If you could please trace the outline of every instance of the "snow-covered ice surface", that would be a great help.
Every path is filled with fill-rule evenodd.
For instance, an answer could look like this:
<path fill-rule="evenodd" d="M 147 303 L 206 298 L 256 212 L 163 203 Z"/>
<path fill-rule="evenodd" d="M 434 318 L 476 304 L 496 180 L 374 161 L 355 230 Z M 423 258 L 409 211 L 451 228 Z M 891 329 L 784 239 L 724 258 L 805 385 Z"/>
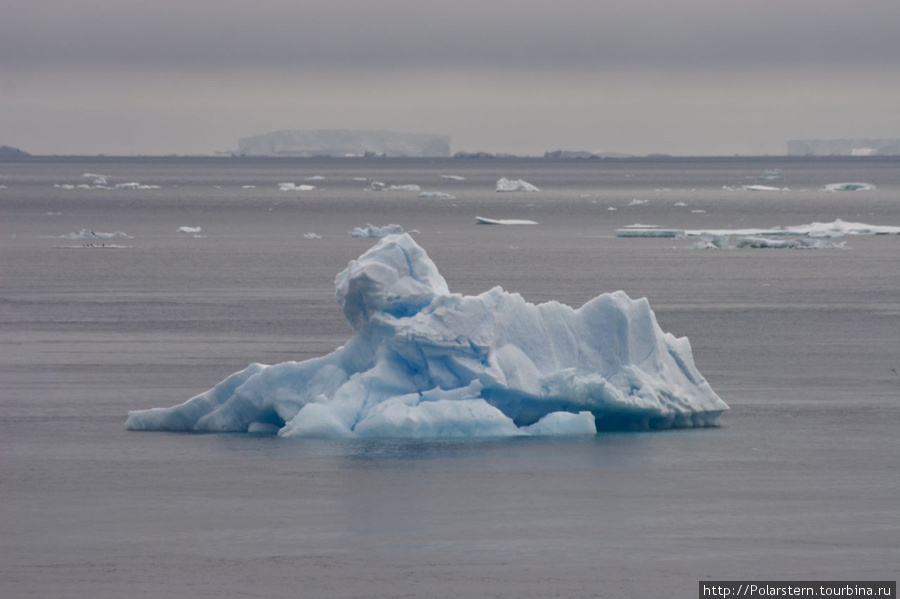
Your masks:
<path fill-rule="evenodd" d="M 483 217 L 475 216 L 476 224 L 487 225 L 536 225 L 539 223 L 533 220 L 521 219 L 494 219 Z"/>
<path fill-rule="evenodd" d="M 368 223 L 366 227 L 357 227 L 349 234 L 353 237 L 362 238 L 383 238 L 389 235 L 405 233 L 402 226 L 398 224 L 390 224 L 383 226 L 375 226 Z"/>
<path fill-rule="evenodd" d="M 524 180 L 512 180 L 502 177 L 496 183 L 496 192 L 536 192 L 541 190 L 534 185 Z"/>
<path fill-rule="evenodd" d="M 452 295 L 436 266 L 408 234 L 386 237 L 335 277 L 336 299 L 355 334 L 344 346 L 324 357 L 269 366 L 253 364 L 179 406 L 130 412 L 125 426 L 132 430 L 239 432 L 277 426 L 279 435 L 333 438 L 366 437 L 439 437 L 593 433 L 598 429 L 714 426 L 728 406 L 717 396 L 694 365 L 689 341 L 662 332 L 646 299 L 632 300 L 621 291 L 600 295 L 577 310 L 555 302 L 534 305 L 497 287 L 476 296 Z"/>

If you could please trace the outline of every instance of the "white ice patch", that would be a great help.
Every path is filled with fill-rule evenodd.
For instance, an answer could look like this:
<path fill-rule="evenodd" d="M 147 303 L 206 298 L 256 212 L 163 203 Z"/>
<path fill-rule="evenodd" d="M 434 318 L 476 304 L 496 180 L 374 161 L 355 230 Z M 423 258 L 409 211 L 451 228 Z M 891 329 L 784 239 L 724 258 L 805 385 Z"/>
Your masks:
<path fill-rule="evenodd" d="M 126 190 L 147 190 L 160 189 L 160 185 L 154 185 L 144 184 L 137 182 L 127 182 L 125 183 L 120 183 L 115 185 L 113 189 Z"/>
<path fill-rule="evenodd" d="M 646 204 L 650 201 L 646 200 L 637 199 L 633 199 L 629 202 L 628 206 L 637 206 Z"/>
<path fill-rule="evenodd" d="M 462 181 L 466 180 L 466 177 L 457 175 L 440 175 L 440 178 L 449 180 L 458 181 Z"/>
<path fill-rule="evenodd" d="M 487 225 L 537 225 L 537 221 L 518 219 L 493 219 L 477 216 L 475 216 L 476 224 Z"/>
<path fill-rule="evenodd" d="M 400 234 L 404 232 L 403 227 L 397 224 L 391 224 L 379 227 L 368 224 L 366 227 L 357 227 L 349 234 L 353 237 L 362 238 L 383 238 L 389 235 Z"/>
<path fill-rule="evenodd" d="M 741 191 L 764 192 L 778 192 L 780 191 L 785 192 L 790 191 L 789 188 L 785 188 L 762 185 L 743 185 L 738 187 L 728 186 L 723 186 L 723 189 L 730 191 Z"/>
<path fill-rule="evenodd" d="M 182 226 L 178 228 L 178 232 L 185 233 L 199 233 L 202 231 L 202 227 Z"/>
<path fill-rule="evenodd" d="M 292 182 L 286 182 L 284 183 L 279 183 L 278 186 L 280 191 L 311 191 L 315 189 L 315 186 L 311 185 L 304 184 L 298 185 Z"/>
<path fill-rule="evenodd" d="M 810 250 L 833 249 L 843 249 L 845 246 L 845 242 L 836 243 L 820 239 L 801 238 L 793 239 L 773 239 L 762 237 L 745 237 L 738 240 L 736 247 L 741 248 L 764 249 L 797 249 Z"/>
<path fill-rule="evenodd" d="M 421 189 L 419 185 L 413 184 L 401 184 L 397 185 L 391 185 L 389 189 L 392 191 L 420 191 Z"/>
<path fill-rule="evenodd" d="M 576 310 L 556 302 L 535 305 L 497 287 L 476 296 L 452 295 L 436 266 L 408 234 L 385 237 L 335 277 L 336 300 L 355 333 L 344 346 L 323 357 L 271 366 L 253 364 L 179 406 L 129 412 L 126 428 L 136 430 L 267 432 L 277 428 L 280 436 L 345 438 L 372 437 L 421 437 L 586 434 L 602 429 L 714 426 L 728 406 L 718 397 L 694 365 L 689 340 L 662 332 L 646 299 L 632 300 L 622 291 L 600 295 Z"/>
<path fill-rule="evenodd" d="M 457 198 L 451 194 L 443 192 L 429 191 L 422 191 L 418 197 L 429 198 L 441 199 L 448 200 L 453 200 Z"/>
<path fill-rule="evenodd" d="M 322 239 L 322 236 L 319 235 L 314 232 L 308 232 L 310 233 L 306 233 L 302 236 L 306 239 L 310 239 L 313 240 L 318 239 Z"/>
<path fill-rule="evenodd" d="M 523 180 L 511 180 L 503 177 L 496 182 L 496 192 L 537 192 L 541 190 L 539 188 Z"/>
<path fill-rule="evenodd" d="M 95 240 L 102 240 L 116 238 L 131 238 L 131 236 L 123 232 L 103 232 L 83 229 L 76 233 L 70 233 L 59 238 L 72 239 Z"/>
<path fill-rule="evenodd" d="M 688 230 L 684 233 L 689 236 L 697 236 L 708 234 L 725 236 L 729 235 L 752 236 L 778 235 L 793 236 L 824 237 L 839 237 L 845 235 L 900 235 L 900 226 L 872 225 L 864 223 L 848 222 L 838 219 L 829 223 L 815 222 L 810 224 L 766 229 L 708 229 Z"/>

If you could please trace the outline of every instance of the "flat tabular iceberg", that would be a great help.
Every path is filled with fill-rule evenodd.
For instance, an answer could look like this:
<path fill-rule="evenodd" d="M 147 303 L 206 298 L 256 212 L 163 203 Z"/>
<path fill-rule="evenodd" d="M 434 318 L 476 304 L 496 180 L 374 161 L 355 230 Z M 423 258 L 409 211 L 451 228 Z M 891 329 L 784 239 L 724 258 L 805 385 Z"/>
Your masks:
<path fill-rule="evenodd" d="M 534 305 L 497 287 L 474 297 L 453 294 L 425 251 L 406 234 L 386 237 L 336 276 L 336 300 L 355 333 L 344 346 L 323 357 L 271 366 L 253 364 L 179 406 L 130 412 L 125 426 L 132 430 L 216 431 L 277 431 L 282 436 L 342 438 L 359 437 L 439 437 L 593 433 L 599 428 L 654 428 L 716 425 L 726 406 L 694 366 L 689 341 L 661 331 L 646 299 L 632 300 L 622 291 L 598 296 L 577 310 L 555 302 Z"/>

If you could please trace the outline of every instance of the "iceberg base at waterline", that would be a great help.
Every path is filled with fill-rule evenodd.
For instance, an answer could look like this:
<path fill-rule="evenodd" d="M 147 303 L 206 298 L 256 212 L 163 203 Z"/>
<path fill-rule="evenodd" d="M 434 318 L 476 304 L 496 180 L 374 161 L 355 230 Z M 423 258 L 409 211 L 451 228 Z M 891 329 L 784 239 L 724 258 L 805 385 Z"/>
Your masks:
<path fill-rule="evenodd" d="M 630 429 L 714 426 L 727 407 L 694 366 L 689 340 L 662 332 L 646 299 L 631 300 L 624 292 L 604 293 L 577 309 L 555 302 L 534 305 L 497 287 L 476 296 L 453 294 L 427 254 L 407 233 L 383 238 L 335 277 L 336 299 L 354 333 L 344 346 L 321 358 L 270 365 L 253 364 L 179 406 L 129 412 L 127 429 L 212 432 L 275 432 L 279 435 L 326 438 L 451 437 L 591 434 L 600 429 Z"/>

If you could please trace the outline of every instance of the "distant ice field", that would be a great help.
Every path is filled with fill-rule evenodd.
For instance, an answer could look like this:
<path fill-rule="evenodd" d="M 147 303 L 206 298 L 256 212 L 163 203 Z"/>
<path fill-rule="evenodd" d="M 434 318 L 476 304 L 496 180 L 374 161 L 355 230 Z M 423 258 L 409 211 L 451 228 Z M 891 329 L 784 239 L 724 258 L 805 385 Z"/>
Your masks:
<path fill-rule="evenodd" d="M 14 597 L 281 597 L 303 591 L 314 597 L 578 596 L 649 597 L 694 596 L 698 579 L 896 579 L 900 523 L 896 466 L 900 453 L 900 236 L 846 236 L 841 251 L 692 250 L 693 239 L 615 237 L 615 231 L 642 222 L 673 230 L 767 229 L 835 220 L 900 227 L 900 161 L 893 159 L 753 159 L 629 161 L 109 159 L 0 161 L 0 595 Z M 334 300 L 334 276 L 378 240 L 349 236 L 365 224 L 398 224 L 428 251 L 452 291 L 474 296 L 498 285 L 534 304 L 553 300 L 577 307 L 600 294 L 619 290 L 649 301 L 663 330 L 689 338 L 697 368 L 730 408 L 718 428 L 541 439 L 335 441 L 246 434 L 129 433 L 122 425 L 128 411 L 180 403 L 254 362 L 277 363 L 327 355 L 353 334 Z M 725 190 L 759 183 L 759 173 L 778 168 L 782 193 Z M 101 251 L 84 231 L 125 233 L 116 251 Z M 540 192 L 496 193 L 500 178 L 529 181 Z M 475 216 L 538 222 L 528 227 L 475 225 Z M 845 182 L 869 182 L 870 191 L 831 193 L 825 186 Z M 437 200 L 389 187 L 409 185 L 455 197 Z M 285 182 L 313 181 L 315 189 L 289 194 L 278 189 Z M 183 226 L 203 230 L 199 237 L 179 231 Z"/>

